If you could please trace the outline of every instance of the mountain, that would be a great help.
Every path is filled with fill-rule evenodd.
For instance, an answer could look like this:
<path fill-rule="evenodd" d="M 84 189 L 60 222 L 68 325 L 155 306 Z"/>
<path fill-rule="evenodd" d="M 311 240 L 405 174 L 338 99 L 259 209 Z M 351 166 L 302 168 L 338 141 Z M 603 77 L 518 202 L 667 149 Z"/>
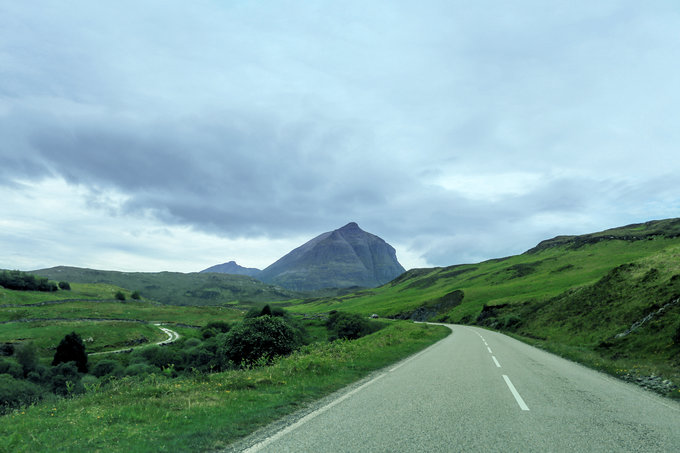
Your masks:
<path fill-rule="evenodd" d="M 243 267 L 239 265 L 234 261 L 229 261 L 229 262 L 217 265 L 215 265 L 201 271 L 201 273 L 219 273 L 235 275 L 245 275 L 251 277 L 256 277 L 262 270 L 255 268 L 249 268 Z"/>
<path fill-rule="evenodd" d="M 405 271 L 397 260 L 395 249 L 379 237 L 363 231 L 356 223 L 352 222 L 339 229 L 324 233 L 295 249 L 262 271 L 257 277 L 261 281 L 297 291 L 316 290 L 324 288 L 375 287 L 389 282 Z"/>

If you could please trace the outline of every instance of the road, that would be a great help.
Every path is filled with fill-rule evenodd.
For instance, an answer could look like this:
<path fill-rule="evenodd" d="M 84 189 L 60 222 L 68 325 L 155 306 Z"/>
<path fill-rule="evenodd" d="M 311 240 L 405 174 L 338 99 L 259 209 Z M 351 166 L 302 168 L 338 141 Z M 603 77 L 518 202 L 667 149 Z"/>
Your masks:
<path fill-rule="evenodd" d="M 156 326 L 168 336 L 167 338 L 156 343 L 154 343 L 160 346 L 170 344 L 176 341 L 180 338 L 180 335 L 176 332 L 170 329 L 162 327 L 160 323 L 153 324 Z M 89 354 L 90 356 L 110 354 L 116 354 L 120 353 L 129 352 L 137 348 L 144 347 L 147 345 L 138 345 L 140 346 L 129 347 L 121 349 L 109 351 L 105 351 L 94 353 Z"/>
<path fill-rule="evenodd" d="M 505 452 L 590 451 L 680 452 L 680 404 L 540 350 L 501 334 L 467 326 L 450 325 L 451 335 L 423 352 L 383 372 L 364 384 L 346 392 L 333 401 L 276 432 L 260 432 L 239 445 L 246 452 L 413 452 L 501 451 Z"/>

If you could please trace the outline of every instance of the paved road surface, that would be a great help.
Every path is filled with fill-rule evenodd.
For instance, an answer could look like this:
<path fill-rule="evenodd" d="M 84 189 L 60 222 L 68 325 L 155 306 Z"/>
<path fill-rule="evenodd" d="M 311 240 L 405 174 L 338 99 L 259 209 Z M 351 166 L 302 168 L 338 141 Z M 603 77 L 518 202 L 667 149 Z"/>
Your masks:
<path fill-rule="evenodd" d="M 253 440 L 259 442 L 245 451 L 254 452 L 412 452 L 499 451 L 519 452 L 576 451 L 680 452 L 680 404 L 658 397 L 631 384 L 627 384 L 524 344 L 501 334 L 466 326 L 451 326 L 452 334 L 432 347 L 341 397 L 270 437 Z"/>

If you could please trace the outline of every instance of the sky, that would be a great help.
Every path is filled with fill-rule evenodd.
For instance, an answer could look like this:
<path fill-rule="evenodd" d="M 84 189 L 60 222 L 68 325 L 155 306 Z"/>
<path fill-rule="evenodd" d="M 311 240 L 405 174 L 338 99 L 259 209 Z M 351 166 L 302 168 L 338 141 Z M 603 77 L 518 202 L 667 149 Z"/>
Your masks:
<path fill-rule="evenodd" d="M 404 268 L 447 266 L 522 253 L 544 239 L 565 234 L 584 234 L 619 226 L 680 215 L 680 4 L 676 1 L 460 1 L 246 1 L 174 0 L 30 1 L 0 0 L 0 268 L 28 270 L 64 265 L 110 270 L 195 272 L 233 259 L 243 266 L 263 268 L 311 238 L 353 221 L 393 245 Z"/>

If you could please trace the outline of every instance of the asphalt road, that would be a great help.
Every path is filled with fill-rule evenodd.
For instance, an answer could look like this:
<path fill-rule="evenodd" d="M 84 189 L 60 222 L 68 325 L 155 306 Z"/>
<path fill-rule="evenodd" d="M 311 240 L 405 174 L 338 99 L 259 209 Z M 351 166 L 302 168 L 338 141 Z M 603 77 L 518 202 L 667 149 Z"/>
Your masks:
<path fill-rule="evenodd" d="M 448 452 L 465 451 L 542 452 L 557 451 L 680 452 L 680 405 L 639 388 L 565 360 L 500 334 L 466 326 L 450 326 L 453 331 L 450 336 L 416 356 L 397 365 L 279 431 L 262 434 L 247 441 L 254 444 L 245 452 Z"/>

